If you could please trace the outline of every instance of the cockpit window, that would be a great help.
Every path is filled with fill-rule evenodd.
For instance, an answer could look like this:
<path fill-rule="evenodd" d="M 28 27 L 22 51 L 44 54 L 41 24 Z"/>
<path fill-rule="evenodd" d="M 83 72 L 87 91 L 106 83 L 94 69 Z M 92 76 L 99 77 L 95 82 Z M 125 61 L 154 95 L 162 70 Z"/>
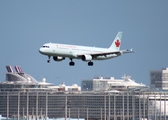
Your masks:
<path fill-rule="evenodd" d="M 49 48 L 49 46 L 41 46 L 44 48 Z"/>

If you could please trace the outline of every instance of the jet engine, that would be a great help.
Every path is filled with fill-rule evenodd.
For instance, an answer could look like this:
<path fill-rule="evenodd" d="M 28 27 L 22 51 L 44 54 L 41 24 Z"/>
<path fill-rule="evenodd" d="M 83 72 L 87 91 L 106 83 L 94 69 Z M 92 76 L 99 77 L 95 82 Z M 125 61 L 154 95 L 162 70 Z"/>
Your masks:
<path fill-rule="evenodd" d="M 64 57 L 57 56 L 53 56 L 54 61 L 61 61 L 65 59 Z"/>
<path fill-rule="evenodd" d="M 82 60 L 85 61 L 91 61 L 92 60 L 92 56 L 90 55 L 82 55 Z"/>

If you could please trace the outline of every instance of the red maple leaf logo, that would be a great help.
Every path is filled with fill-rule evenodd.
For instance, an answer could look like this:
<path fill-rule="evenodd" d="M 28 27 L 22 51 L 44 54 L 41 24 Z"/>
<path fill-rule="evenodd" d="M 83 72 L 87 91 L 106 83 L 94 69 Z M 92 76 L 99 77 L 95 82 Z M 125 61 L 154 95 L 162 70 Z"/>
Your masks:
<path fill-rule="evenodd" d="M 119 47 L 120 46 L 120 42 L 121 41 L 117 40 L 115 42 L 116 47 Z"/>

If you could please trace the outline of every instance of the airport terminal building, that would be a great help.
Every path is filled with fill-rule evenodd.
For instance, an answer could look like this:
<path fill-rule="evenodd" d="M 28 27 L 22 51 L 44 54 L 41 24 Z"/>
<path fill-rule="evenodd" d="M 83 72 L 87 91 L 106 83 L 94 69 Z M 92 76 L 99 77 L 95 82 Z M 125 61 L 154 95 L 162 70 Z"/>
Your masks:
<path fill-rule="evenodd" d="M 47 83 L 45 79 L 42 80 L 42 82 L 37 82 L 32 76 L 27 74 L 22 71 L 21 67 L 15 65 L 15 72 L 11 66 L 6 66 L 8 71 L 6 74 L 6 80 L 0 83 L 0 114 L 10 120 L 10 118 L 19 120 L 24 119 L 47 119 L 66 118 L 64 119 L 73 118 L 82 118 L 88 120 L 147 120 L 168 120 L 168 91 L 159 91 L 155 89 L 151 89 L 142 84 L 138 86 L 131 87 L 127 87 L 124 89 L 119 89 L 115 90 L 114 87 L 110 87 L 108 83 L 108 90 L 101 90 L 93 91 L 95 90 L 86 91 L 88 90 L 83 91 L 79 86 L 75 84 L 68 87 L 63 84 L 56 86 L 50 83 Z"/>

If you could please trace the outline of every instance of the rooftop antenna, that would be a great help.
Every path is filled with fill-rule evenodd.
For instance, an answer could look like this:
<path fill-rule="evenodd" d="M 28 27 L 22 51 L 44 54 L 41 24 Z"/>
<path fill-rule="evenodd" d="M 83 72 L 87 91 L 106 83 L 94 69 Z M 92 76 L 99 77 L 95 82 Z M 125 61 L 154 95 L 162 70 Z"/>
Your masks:
<path fill-rule="evenodd" d="M 124 74 L 122 78 L 125 80 L 130 80 L 131 76 L 126 76 L 126 74 Z"/>

